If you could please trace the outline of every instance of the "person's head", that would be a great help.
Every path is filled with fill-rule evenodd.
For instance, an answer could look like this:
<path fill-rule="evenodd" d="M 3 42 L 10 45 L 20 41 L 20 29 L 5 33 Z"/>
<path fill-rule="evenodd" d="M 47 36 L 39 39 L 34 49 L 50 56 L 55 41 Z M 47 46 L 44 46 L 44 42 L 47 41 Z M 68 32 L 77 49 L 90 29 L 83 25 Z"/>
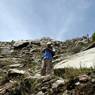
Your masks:
<path fill-rule="evenodd" d="M 52 43 L 51 42 L 47 42 L 47 48 L 51 48 L 50 49 L 52 48 Z"/>

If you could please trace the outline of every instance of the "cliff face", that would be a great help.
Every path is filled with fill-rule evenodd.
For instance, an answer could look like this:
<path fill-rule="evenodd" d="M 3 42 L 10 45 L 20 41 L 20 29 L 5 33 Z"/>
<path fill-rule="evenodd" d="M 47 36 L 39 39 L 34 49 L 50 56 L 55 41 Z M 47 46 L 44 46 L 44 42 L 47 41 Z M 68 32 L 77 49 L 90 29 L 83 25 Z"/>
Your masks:
<path fill-rule="evenodd" d="M 84 65 L 88 63 L 88 67 L 91 62 L 91 67 L 92 65 L 91 61 L 92 59 L 94 60 L 95 49 L 93 47 L 93 49 L 82 52 L 86 47 L 88 47 L 91 42 L 90 38 L 82 37 L 83 38 L 79 38 L 65 41 L 65 42 L 60 41 L 56 41 L 49 38 L 44 38 L 40 40 L 30 41 L 32 40 L 20 41 L 4 42 L 0 42 L 0 95 L 93 95 L 95 94 L 75 94 L 83 91 L 77 89 L 78 85 L 80 89 L 82 84 L 80 79 L 82 79 L 85 84 L 89 87 L 90 85 L 93 89 L 94 83 L 94 81 L 91 76 L 92 74 L 92 73 L 89 75 L 79 77 L 75 76 L 74 78 L 64 78 L 64 66 L 65 67 L 67 68 L 68 64 L 71 64 L 68 66 L 78 66 L 81 60 Z M 41 59 L 41 52 L 45 45 L 48 41 L 51 41 L 56 50 L 56 54 L 54 58 L 53 63 L 55 65 L 54 70 L 56 67 L 55 75 L 51 76 L 42 76 L 40 75 Z M 62 69 L 59 71 L 57 72 L 61 72 L 60 77 L 58 76 L 60 75 L 56 76 L 57 69 L 58 71 L 60 67 L 63 68 L 63 71 Z M 61 73 L 62 73 L 63 73 L 62 76 Z M 65 60 L 65 64 L 64 62 Z M 91 92 L 92 93 L 92 89 Z"/>

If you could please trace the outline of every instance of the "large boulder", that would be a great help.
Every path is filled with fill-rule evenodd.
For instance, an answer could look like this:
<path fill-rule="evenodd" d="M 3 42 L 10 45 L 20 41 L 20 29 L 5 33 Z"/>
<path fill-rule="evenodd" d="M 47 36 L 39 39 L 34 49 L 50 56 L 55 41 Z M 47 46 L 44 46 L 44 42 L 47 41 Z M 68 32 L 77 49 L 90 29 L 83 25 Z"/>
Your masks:
<path fill-rule="evenodd" d="M 13 46 L 14 46 L 14 49 L 23 49 L 21 48 L 25 47 L 29 45 L 29 41 L 25 41 L 21 40 L 22 41 L 16 41 Z"/>
<path fill-rule="evenodd" d="M 77 69 L 82 68 L 88 68 L 93 67 L 91 68 L 95 67 L 95 48 L 94 48 L 87 50 L 76 54 L 71 56 L 68 58 L 63 60 L 54 66 L 54 69 L 58 69 L 71 68 L 79 68 Z"/>
<path fill-rule="evenodd" d="M 30 76 L 28 72 L 23 70 L 19 70 L 15 68 L 13 69 L 9 69 L 8 72 L 8 78 L 16 78 L 18 76 L 26 76 L 24 77 Z"/>

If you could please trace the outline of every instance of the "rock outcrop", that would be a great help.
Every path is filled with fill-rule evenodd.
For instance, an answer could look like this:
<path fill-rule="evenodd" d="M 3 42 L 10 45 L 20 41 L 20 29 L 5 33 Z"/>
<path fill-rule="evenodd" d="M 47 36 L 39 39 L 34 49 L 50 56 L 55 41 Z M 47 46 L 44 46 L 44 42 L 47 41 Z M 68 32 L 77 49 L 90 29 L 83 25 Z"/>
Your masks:
<path fill-rule="evenodd" d="M 66 59 L 65 59 L 57 64 L 55 65 L 54 69 L 60 69 L 64 68 L 62 69 L 67 68 L 92 68 L 90 67 L 94 68 L 95 66 L 95 48 L 94 48 L 87 50 L 76 54 L 71 56 Z"/>

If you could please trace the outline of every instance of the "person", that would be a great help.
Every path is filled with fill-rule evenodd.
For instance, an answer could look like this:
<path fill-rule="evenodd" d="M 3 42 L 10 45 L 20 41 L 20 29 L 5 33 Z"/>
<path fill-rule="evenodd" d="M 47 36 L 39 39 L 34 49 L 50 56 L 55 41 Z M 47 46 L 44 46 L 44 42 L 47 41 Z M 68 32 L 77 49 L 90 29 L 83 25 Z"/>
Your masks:
<path fill-rule="evenodd" d="M 46 47 L 42 52 L 42 61 L 41 74 L 43 76 L 49 75 L 53 73 L 53 66 L 52 61 L 55 54 L 55 51 L 53 51 L 52 43 L 50 42 L 48 42 Z"/>

